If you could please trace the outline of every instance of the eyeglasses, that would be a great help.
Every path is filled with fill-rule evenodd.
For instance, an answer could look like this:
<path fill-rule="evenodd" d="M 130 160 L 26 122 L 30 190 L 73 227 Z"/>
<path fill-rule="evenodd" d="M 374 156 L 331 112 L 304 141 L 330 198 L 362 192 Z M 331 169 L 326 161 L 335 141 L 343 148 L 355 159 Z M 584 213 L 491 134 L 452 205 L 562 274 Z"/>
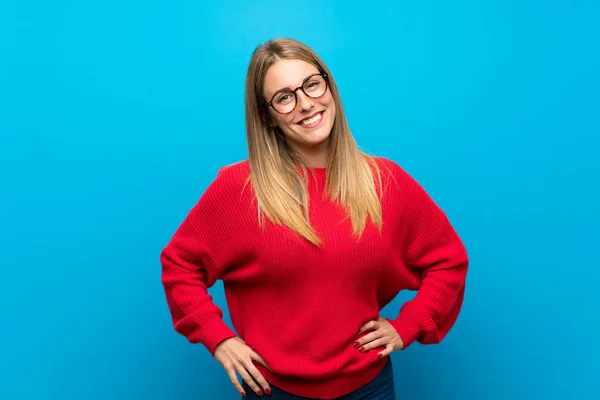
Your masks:
<path fill-rule="evenodd" d="M 322 96 L 326 93 L 328 86 L 326 73 L 316 73 L 306 78 L 301 86 L 293 90 L 289 89 L 283 89 L 275 93 L 269 102 L 265 105 L 266 107 L 270 106 L 277 112 L 281 114 L 288 114 L 295 110 L 298 101 L 296 93 L 300 88 L 308 98 L 316 99 Z"/>

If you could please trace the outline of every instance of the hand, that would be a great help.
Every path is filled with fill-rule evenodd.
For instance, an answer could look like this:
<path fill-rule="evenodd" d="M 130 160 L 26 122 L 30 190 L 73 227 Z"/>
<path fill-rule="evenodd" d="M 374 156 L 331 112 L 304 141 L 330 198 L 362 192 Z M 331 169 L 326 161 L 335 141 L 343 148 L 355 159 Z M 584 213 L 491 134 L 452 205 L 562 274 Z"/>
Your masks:
<path fill-rule="evenodd" d="M 251 362 L 254 360 L 258 361 L 270 370 L 265 361 L 239 337 L 234 337 L 225 340 L 216 347 L 214 355 L 217 360 L 224 367 L 234 386 L 242 396 L 246 395 L 236 375 L 236 372 L 240 374 L 243 380 L 260 396 L 262 396 L 262 388 L 270 396 L 271 390 L 267 381 Z M 255 383 L 258 382 L 260 387 Z"/>
<path fill-rule="evenodd" d="M 382 358 L 397 350 L 402 350 L 404 347 L 404 343 L 395 329 L 385 318 L 379 318 L 368 322 L 361 327 L 358 333 L 359 334 L 372 329 L 374 331 L 358 339 L 354 344 L 361 352 L 365 352 L 373 348 L 384 346 L 387 348 L 378 354 L 378 358 Z"/>

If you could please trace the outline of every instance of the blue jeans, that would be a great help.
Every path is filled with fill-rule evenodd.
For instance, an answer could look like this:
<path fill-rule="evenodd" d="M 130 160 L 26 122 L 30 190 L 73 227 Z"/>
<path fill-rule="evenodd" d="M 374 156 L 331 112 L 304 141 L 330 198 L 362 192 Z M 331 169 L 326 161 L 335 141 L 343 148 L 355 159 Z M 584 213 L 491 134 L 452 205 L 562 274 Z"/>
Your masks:
<path fill-rule="evenodd" d="M 382 370 L 372 381 L 352 392 L 335 400 L 396 400 L 394 382 L 392 361 L 389 355 L 386 364 Z M 263 396 L 258 396 L 249 386 L 244 380 L 242 383 L 243 388 L 246 393 L 246 397 L 241 398 L 245 400 L 253 400 L 257 399 L 266 400 L 313 400 L 309 398 L 297 396 L 286 392 L 270 384 L 270 387 L 272 392 L 270 396 L 263 394 Z"/>

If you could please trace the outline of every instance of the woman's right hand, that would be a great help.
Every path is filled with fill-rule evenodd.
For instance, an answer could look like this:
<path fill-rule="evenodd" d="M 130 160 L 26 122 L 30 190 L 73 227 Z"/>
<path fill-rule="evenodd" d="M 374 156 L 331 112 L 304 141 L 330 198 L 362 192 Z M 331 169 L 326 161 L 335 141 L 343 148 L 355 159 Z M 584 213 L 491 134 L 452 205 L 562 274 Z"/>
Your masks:
<path fill-rule="evenodd" d="M 246 395 L 236 376 L 236 372 L 239 373 L 243 380 L 260 396 L 262 396 L 262 390 L 270 396 L 271 390 L 267 381 L 253 364 L 252 361 L 256 360 L 270 370 L 270 368 L 262 358 L 239 337 L 233 337 L 223 341 L 216 347 L 214 356 L 217 360 L 225 369 L 236 389 L 244 396 Z"/>

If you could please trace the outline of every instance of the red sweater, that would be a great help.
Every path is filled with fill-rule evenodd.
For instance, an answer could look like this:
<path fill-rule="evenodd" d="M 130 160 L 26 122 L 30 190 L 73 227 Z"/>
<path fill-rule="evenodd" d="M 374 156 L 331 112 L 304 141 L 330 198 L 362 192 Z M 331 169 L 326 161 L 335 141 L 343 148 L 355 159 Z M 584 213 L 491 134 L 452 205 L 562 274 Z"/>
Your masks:
<path fill-rule="evenodd" d="M 255 361 L 256 366 L 270 383 L 299 396 L 328 399 L 349 393 L 372 380 L 386 363 L 376 355 L 384 346 L 362 354 L 353 347 L 360 326 L 380 316 L 380 311 L 403 289 L 418 291 L 414 298 L 404 304 L 395 319 L 388 319 L 400 335 L 407 349 L 415 341 L 425 344 L 440 343 L 457 319 L 463 300 L 468 260 L 465 247 L 443 212 L 416 181 L 395 163 L 384 158 L 377 158 L 384 178 L 383 225 L 382 237 L 370 220 L 360 242 L 353 242 L 351 223 L 337 206 L 322 197 L 326 169 L 316 168 L 317 181 L 311 178 L 308 184 L 311 223 L 323 240 L 323 246 L 318 248 L 300 238 L 287 228 L 268 223 L 266 231 L 260 230 L 256 205 L 250 183 L 242 190 L 250 169 L 247 160 L 221 169 L 215 179 L 191 210 L 161 254 L 162 280 L 175 329 L 192 343 L 202 343 L 213 356 L 215 347 L 224 340 L 237 335 L 222 319 L 222 310 L 215 305 L 207 291 L 218 279 L 222 279 L 233 326 L 238 335 L 266 361 L 274 374 Z"/>

